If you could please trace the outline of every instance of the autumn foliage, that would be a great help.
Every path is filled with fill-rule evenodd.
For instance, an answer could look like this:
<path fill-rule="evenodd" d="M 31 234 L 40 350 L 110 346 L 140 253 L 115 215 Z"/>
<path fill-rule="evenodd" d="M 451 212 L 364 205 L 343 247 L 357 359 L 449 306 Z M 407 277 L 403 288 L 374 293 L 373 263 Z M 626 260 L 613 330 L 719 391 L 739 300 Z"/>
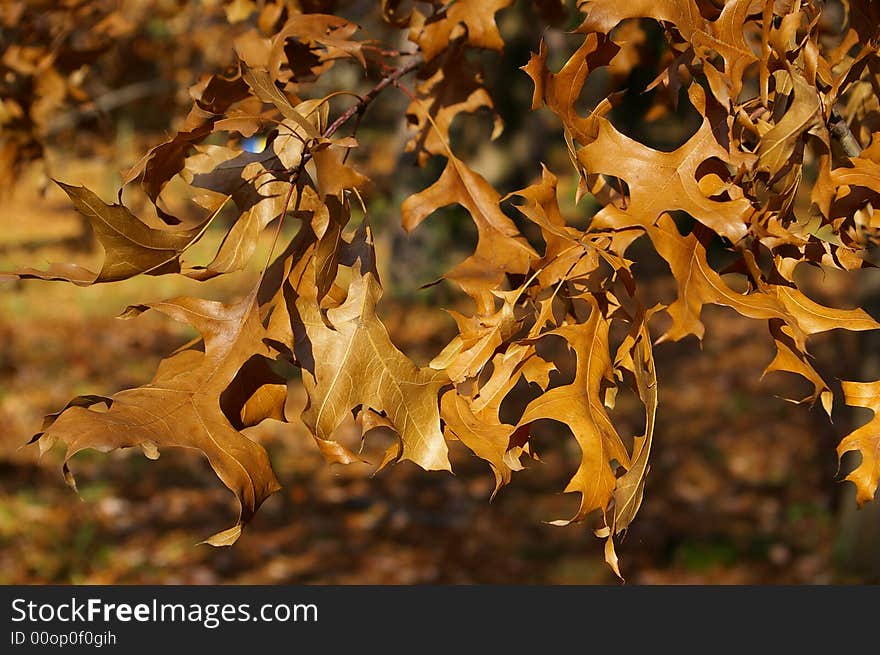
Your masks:
<path fill-rule="evenodd" d="M 236 67 L 206 76 L 190 90 L 193 105 L 178 132 L 149 151 L 124 175 L 123 186 L 139 184 L 162 224 L 142 220 L 119 199 L 110 205 L 86 187 L 57 181 L 92 227 L 106 254 L 100 271 L 58 262 L 45 270 L 22 268 L 9 275 L 85 286 L 145 275 L 183 275 L 202 281 L 240 270 L 253 259 L 260 235 L 268 229 L 277 241 L 252 291 L 231 305 L 190 296 L 128 307 L 124 319 L 152 310 L 192 326 L 202 336 L 164 359 L 150 383 L 109 396 L 78 396 L 46 420 L 35 440 L 43 452 L 59 440 L 67 445 L 67 460 L 82 450 L 138 447 L 151 459 L 169 445 L 199 450 L 242 506 L 237 524 L 207 539 L 214 545 L 231 545 L 265 499 L 280 488 L 265 450 L 241 431 L 266 419 L 286 421 L 287 370 L 297 369 L 309 398 L 301 417 L 328 463 L 350 464 L 362 457 L 333 436 L 353 412 L 367 440 L 374 429 L 392 430 L 397 437 L 378 467 L 407 459 L 428 470 L 451 470 L 447 442 L 458 440 L 490 466 L 497 491 L 538 454 L 529 439 L 535 422 L 551 420 L 567 426 L 579 445 L 580 459 L 565 491 L 580 495 L 579 509 L 557 525 L 591 518 L 610 566 L 617 572 L 615 542 L 637 515 L 648 475 L 660 392 L 652 352 L 660 343 L 705 335 L 700 313 L 706 304 L 725 305 L 744 317 L 766 322 L 777 353 L 764 372 L 785 371 L 805 377 L 813 391 L 797 403 L 819 403 L 830 416 L 836 395 L 807 351 L 810 336 L 831 330 L 871 331 L 880 325 L 863 309 L 835 309 L 813 301 L 798 288 L 798 265 L 856 271 L 878 238 L 880 179 L 880 6 L 866 0 L 837 3 L 759 0 L 579 0 L 572 52 L 555 52 L 542 39 L 522 70 L 505 71 L 511 84 L 533 84 L 531 110 L 552 112 L 570 156 L 570 171 L 552 171 L 535 160 L 526 188 L 497 190 L 454 151 L 451 131 L 470 114 L 493 111 L 492 138 L 503 128 L 479 62 L 485 51 L 501 51 L 505 44 L 495 20 L 514 0 L 382 1 L 376 8 L 404 47 L 378 41 L 345 18 L 337 2 L 227 2 L 229 23 L 248 26 L 233 39 Z M 438 178 L 399 206 L 403 228 L 415 233 L 442 208 L 457 204 L 472 218 L 477 236 L 473 252 L 444 275 L 444 283 L 468 300 L 468 312 L 450 309 L 459 333 L 425 366 L 418 366 L 392 342 L 376 311 L 382 295 L 370 216 L 369 173 L 348 160 L 378 95 L 407 94 L 408 150 L 421 167 L 442 161 Z M 77 74 L 41 30 L 86 11 L 74 2 L 41 14 L 20 4 L 3 15 L 4 26 L 16 26 L 20 45 L 5 50 L 0 161 L 4 176 L 41 152 L 47 105 L 76 95 Z M 650 121 L 674 113 L 685 102 L 699 115 L 698 127 L 680 146 L 661 152 L 624 133 L 610 119 L 634 67 L 652 65 Z M 880 417 L 841 439 L 837 454 L 858 450 L 860 462 L 848 475 L 862 504 L 874 498 L 880 476 Z M 647 242 L 668 265 L 678 290 L 672 303 L 646 306 L 633 244 Z M 612 419 L 617 391 L 628 386 L 644 404 L 644 426 L 635 434 L 621 434 Z M 186 253 L 230 207 L 236 217 L 211 261 L 191 262 Z M 203 213 L 197 224 L 174 215 L 162 198 L 170 181 L 184 185 Z M 844 381 L 843 403 L 880 411 L 880 382 Z M 577 175 L 577 216 L 560 208 L 556 176 Z M 117 15 L 90 12 L 95 40 L 122 38 Z M 565 2 L 534 0 L 534 17 L 558 32 Z M 364 88 L 325 88 L 345 66 L 364 70 Z M 646 24 L 659 26 L 663 54 L 652 57 L 644 45 Z M 603 89 L 601 101 L 585 107 L 582 96 L 586 86 Z M 292 223 L 298 230 L 287 243 L 279 238 Z M 254 137 L 266 140 L 258 152 L 246 146 Z"/>

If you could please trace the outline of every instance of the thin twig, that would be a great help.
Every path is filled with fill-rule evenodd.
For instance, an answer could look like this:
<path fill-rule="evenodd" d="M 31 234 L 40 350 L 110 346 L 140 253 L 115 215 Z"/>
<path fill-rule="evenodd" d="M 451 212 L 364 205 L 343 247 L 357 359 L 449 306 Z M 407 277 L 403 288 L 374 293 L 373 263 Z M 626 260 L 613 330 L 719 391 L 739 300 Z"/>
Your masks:
<path fill-rule="evenodd" d="M 361 116 L 366 108 L 382 90 L 391 84 L 396 82 L 403 76 L 416 69 L 422 62 L 415 61 L 394 71 L 385 77 L 353 106 L 340 115 L 322 134 L 323 138 L 328 138 L 357 113 L 359 123 Z M 262 269 L 260 285 L 268 268 L 281 231 L 281 228 L 295 188 L 306 165 L 312 157 L 311 150 L 306 149 L 303 153 L 295 169 L 291 170 L 288 182 L 290 186 L 287 193 L 275 232 L 266 265 Z"/>
<path fill-rule="evenodd" d="M 396 84 L 401 77 L 415 70 L 421 65 L 422 61 L 415 61 L 405 66 L 396 69 L 379 81 L 367 94 L 360 98 L 358 102 L 343 113 L 330 125 L 325 129 L 321 136 L 328 139 L 343 125 L 354 116 L 358 115 L 358 125 L 362 115 L 369 104 L 386 88 L 393 83 Z M 311 151 L 306 148 L 296 169 L 289 171 L 291 181 L 295 179 L 312 157 Z"/>
<path fill-rule="evenodd" d="M 364 112 L 368 105 L 388 86 L 396 82 L 402 77 L 418 68 L 422 62 L 417 60 L 407 65 L 397 69 L 385 77 L 378 83 L 357 103 L 351 107 L 342 114 L 324 131 L 323 135 L 326 139 L 333 135 L 336 131 L 356 114 L 360 114 Z"/>

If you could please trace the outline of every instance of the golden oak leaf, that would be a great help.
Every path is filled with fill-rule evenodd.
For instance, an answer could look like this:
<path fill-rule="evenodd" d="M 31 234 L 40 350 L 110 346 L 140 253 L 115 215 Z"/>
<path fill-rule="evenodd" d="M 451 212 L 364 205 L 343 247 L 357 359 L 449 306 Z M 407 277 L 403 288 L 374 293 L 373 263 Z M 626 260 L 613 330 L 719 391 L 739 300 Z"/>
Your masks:
<path fill-rule="evenodd" d="M 711 21 L 704 18 L 695 0 L 637 0 L 622 2 L 615 0 L 579 0 L 578 7 L 587 16 L 577 31 L 609 33 L 621 21 L 631 18 L 649 18 L 673 24 L 699 57 L 707 64 L 716 52 L 724 59 L 725 84 L 730 90 L 724 94 L 735 100 L 742 88 L 743 75 L 749 66 L 758 61 L 747 40 L 744 27 L 749 16 L 761 12 L 762 5 L 751 0 L 728 0 L 717 20 Z M 725 98 L 718 97 L 726 105 Z"/>
<path fill-rule="evenodd" d="M 282 182 L 278 182 L 260 186 L 260 198 L 245 210 L 224 238 L 213 259 L 202 272 L 198 269 L 193 269 L 199 273 L 186 272 L 189 276 L 202 279 L 243 269 L 250 260 L 257 246 L 260 237 L 266 227 L 274 220 L 280 216 L 284 209 L 285 193 L 289 185 Z M 273 194 L 267 197 L 261 195 L 266 192 Z"/>
<path fill-rule="evenodd" d="M 848 309 L 836 309 L 821 305 L 812 300 L 796 288 L 783 285 L 776 285 L 770 288 L 774 290 L 785 308 L 796 320 L 797 325 L 805 334 L 810 335 L 834 329 L 844 329 L 854 331 L 862 331 L 880 328 L 880 324 L 860 308 Z"/>
<path fill-rule="evenodd" d="M 842 457 L 845 452 L 856 451 L 861 454 L 861 461 L 858 467 L 846 476 L 846 480 L 853 482 L 857 489 L 857 501 L 861 505 L 874 499 L 880 476 L 880 413 L 880 381 L 866 383 L 842 381 L 846 405 L 870 409 L 875 414 L 870 422 L 852 432 L 841 441 L 837 448 L 838 457 Z"/>
<path fill-rule="evenodd" d="M 384 326 L 376 314 L 375 308 L 381 294 L 369 230 L 357 232 L 351 247 L 357 257 L 351 272 L 353 277 L 344 303 L 325 312 L 332 329 L 324 321 L 315 301 L 314 291 L 301 286 L 296 305 L 304 331 L 304 338 L 299 348 L 308 350 L 312 361 L 304 366 L 304 382 L 310 401 L 303 413 L 303 420 L 317 438 L 328 441 L 345 416 L 358 407 L 383 412 L 400 437 L 401 443 L 400 458 L 411 460 L 427 470 L 450 470 L 447 445 L 440 428 L 438 391 L 448 380 L 443 373 L 427 368 L 419 368 L 392 343 Z"/>
<path fill-rule="evenodd" d="M 777 350 L 776 355 L 764 372 L 787 371 L 800 375 L 813 384 L 814 390 L 812 394 L 797 402 L 813 402 L 818 398 L 830 418 L 833 406 L 833 394 L 828 385 L 807 359 L 805 340 L 807 336 L 835 329 L 844 329 L 852 331 L 862 331 L 880 328 L 880 324 L 860 308 L 842 310 L 821 305 L 810 299 L 797 288 L 781 285 L 763 285 L 762 289 L 765 293 L 775 296 L 790 317 L 786 326 L 778 319 L 770 320 L 770 328 Z M 793 271 L 794 262 L 780 266 L 781 271 Z"/>
<path fill-rule="evenodd" d="M 633 319 L 631 329 L 618 348 L 614 364 L 618 373 L 625 371 L 632 376 L 637 394 L 644 405 L 646 414 L 645 435 L 634 437 L 630 468 L 617 480 L 613 495 L 613 513 L 611 522 L 606 520 L 606 525 L 595 531 L 596 536 L 606 540 L 604 552 L 606 562 L 618 577 L 622 578 L 614 543 L 615 536 L 626 530 L 633 520 L 642 502 L 647 475 L 650 469 L 649 460 L 653 438 L 658 400 L 656 372 L 647 321 L 650 316 L 660 309 L 659 305 L 646 313 L 640 308 Z"/>
<path fill-rule="evenodd" d="M 263 174 L 266 179 L 261 180 L 258 174 L 269 169 L 279 168 L 281 164 L 270 143 L 262 153 L 244 152 L 238 149 L 219 145 L 201 145 L 195 147 L 196 152 L 187 158 L 180 175 L 187 183 L 197 188 L 211 191 L 224 196 L 232 196 L 243 187 L 260 183 L 271 179 L 267 172 Z M 207 203 L 200 202 L 203 207 Z"/>
<path fill-rule="evenodd" d="M 441 396 L 440 412 L 447 429 L 476 455 L 489 463 L 495 478 L 493 497 L 500 487 L 510 482 L 511 468 L 506 456 L 510 445 L 510 438 L 516 430 L 516 426 L 502 423 L 497 419 L 497 415 L 487 420 L 485 416 L 475 415 L 471 402 L 452 388 Z"/>
<path fill-rule="evenodd" d="M 30 278 L 68 281 L 80 286 L 123 280 L 142 274 L 159 275 L 180 270 L 179 255 L 200 237 L 203 231 L 203 224 L 192 229 L 176 231 L 157 229 L 149 226 L 120 204 L 108 205 L 89 189 L 56 182 L 72 200 L 76 209 L 88 220 L 104 251 L 104 260 L 100 271 L 96 273 L 80 266 L 72 264 L 53 264 L 45 271 L 27 268 L 13 273 L 24 280 Z"/>
<path fill-rule="evenodd" d="M 513 4 L 513 0 L 458 0 L 446 6 L 446 11 L 427 18 L 417 10 L 413 12 L 409 39 L 419 45 L 425 61 L 431 61 L 447 47 L 450 42 L 455 40 L 459 26 L 463 26 L 467 34 L 467 42 L 470 46 L 500 51 L 504 44 L 495 21 L 495 13 Z"/>
<path fill-rule="evenodd" d="M 326 14 L 310 13 L 296 13 L 291 16 L 280 30 L 272 38 L 272 45 L 269 57 L 269 67 L 274 79 L 278 79 L 278 72 L 282 64 L 289 64 L 296 74 L 301 63 L 294 58 L 289 58 L 284 51 L 290 38 L 307 46 L 310 57 L 302 57 L 307 61 L 312 57 L 316 58 L 320 64 L 310 67 L 309 73 L 314 74 L 320 73 L 340 58 L 353 58 L 363 66 L 367 66 L 362 51 L 363 44 L 351 38 L 359 29 L 357 25 L 341 17 Z"/>
<path fill-rule="evenodd" d="M 544 334 L 562 336 L 574 351 L 577 359 L 575 377 L 570 384 L 552 388 L 528 404 L 519 422 L 520 426 L 542 418 L 553 419 L 569 426 L 581 449 L 581 459 L 578 469 L 565 489 L 565 493 L 576 492 L 582 494 L 579 508 L 573 519 L 553 522 L 558 525 L 584 519 L 591 511 L 598 509 L 604 513 L 613 496 L 616 485 L 616 475 L 610 463 L 615 460 L 626 469 L 630 467 L 630 458 L 606 411 L 602 400 L 604 383 L 613 381 L 608 337 L 610 321 L 603 316 L 596 301 L 587 295 L 586 299 L 592 308 L 586 323 L 564 325 Z"/>
<path fill-rule="evenodd" d="M 334 196 L 327 196 L 326 201 L 326 208 L 327 224 L 315 232 L 318 239 L 315 250 L 315 271 L 316 301 L 319 306 L 330 291 L 337 277 L 340 253 L 343 246 L 343 230 L 350 218 L 350 208 L 347 200 L 341 202 Z"/>
<path fill-rule="evenodd" d="M 332 328 L 318 299 L 319 285 L 323 276 L 319 271 L 322 266 L 316 253 L 318 246 L 314 223 L 328 223 L 323 227 L 324 237 L 336 230 L 328 229 L 329 221 L 313 220 L 302 224 L 296 236 L 267 272 L 266 278 L 270 280 L 265 286 L 267 290 L 274 289 L 273 297 L 264 299 L 264 310 L 269 316 L 267 323 L 267 336 L 269 343 L 278 344 L 280 349 L 293 354 L 293 362 L 303 370 L 305 388 L 314 387 L 315 364 L 313 354 L 300 311 L 301 306 L 306 309 L 311 320 L 322 320 L 327 327 Z M 342 443 L 330 438 L 322 438 L 312 429 L 312 437 L 327 462 L 347 464 L 364 461 Z M 325 270 L 338 270 L 338 250 L 331 265 L 325 261 Z M 310 187 L 303 187 L 304 192 L 314 194 Z M 337 305 L 341 302 L 335 295 L 331 298 Z M 368 410 L 361 408 L 361 414 Z"/>
<path fill-rule="evenodd" d="M 444 370 L 453 382 L 460 382 L 479 373 L 492 356 L 497 348 L 517 331 L 518 327 L 513 304 L 504 298 L 501 308 L 495 313 L 489 316 L 466 316 L 452 310 L 447 310 L 458 324 L 460 334 L 453 339 L 430 363 L 431 369 Z"/>
<path fill-rule="evenodd" d="M 829 217 L 831 204 L 837 191 L 837 185 L 832 181 L 831 174 L 831 158 L 829 154 L 822 154 L 818 159 L 817 165 L 818 171 L 816 179 L 810 192 L 810 197 L 811 201 L 817 208 L 822 216 Z"/>
<path fill-rule="evenodd" d="M 200 153 L 189 158 L 182 175 L 192 187 L 213 191 L 233 200 L 240 215 L 224 237 L 212 261 L 206 266 L 196 266 L 184 272 L 189 276 L 201 280 L 243 269 L 255 251 L 260 236 L 268 225 L 282 214 L 286 204 L 292 209 L 302 206 L 301 194 L 294 190 L 288 202 L 287 195 L 291 185 L 287 182 L 267 175 L 267 167 L 282 166 L 274 153 L 235 153 L 229 149 L 216 146 L 209 146 Z M 215 202 L 212 196 L 205 204 L 211 206 Z"/>
<path fill-rule="evenodd" d="M 263 341 L 265 333 L 256 307 L 256 288 L 241 301 L 230 305 L 192 298 L 181 298 L 129 309 L 127 315 L 132 316 L 151 308 L 198 328 L 204 340 L 204 353 L 187 349 L 163 361 L 150 384 L 120 392 L 104 401 L 110 407 L 104 413 L 75 404 L 57 415 L 39 436 L 40 450 L 45 451 L 59 438 L 67 444 L 66 464 L 79 451 L 90 448 L 106 451 L 140 445 L 149 456 L 158 456 L 158 447 L 172 446 L 196 449 L 204 454 L 222 482 L 234 493 L 240 504 L 240 516 L 235 526 L 207 539 L 212 545 L 229 545 L 237 539 L 243 526 L 266 498 L 280 488 L 264 448 L 241 434 L 221 409 L 221 399 L 225 394 L 227 406 L 238 410 L 232 421 L 243 426 L 266 417 L 283 417 L 284 395 L 264 386 L 279 384 L 277 376 L 269 375 L 254 356 L 271 357 L 273 353 Z M 255 379 L 244 379 L 239 374 L 243 367 L 258 374 Z M 237 384 L 246 385 L 245 389 L 229 390 Z"/>
<path fill-rule="evenodd" d="M 689 92 L 692 103 L 704 116 L 699 129 L 687 142 L 672 152 L 662 152 L 651 148 L 622 134 L 606 119 L 597 117 L 598 131 L 595 140 L 577 150 L 577 160 L 588 173 L 611 175 L 624 180 L 630 186 L 630 197 L 625 211 L 642 224 L 652 224 L 664 212 L 681 210 L 735 243 L 747 233 L 746 221 L 752 212 L 751 202 L 745 198 L 718 200 L 707 197 L 697 184 L 697 170 L 704 161 L 714 157 L 724 161 L 729 159 L 728 150 L 717 141 L 712 123 L 705 114 L 705 94 L 701 87 L 693 83 Z"/>
<path fill-rule="evenodd" d="M 265 101 L 276 105 L 287 118 L 277 125 L 277 136 L 259 153 L 241 152 L 218 146 L 203 146 L 198 154 L 188 158 L 182 175 L 193 187 L 210 190 L 232 198 L 241 214 L 225 237 L 213 260 L 206 267 L 195 267 L 185 273 L 189 276 L 202 280 L 241 269 L 247 264 L 264 229 L 286 209 L 293 212 L 312 212 L 317 219 L 326 214 L 326 208 L 312 188 L 299 183 L 292 189 L 288 180 L 278 179 L 277 171 L 297 166 L 306 154 L 305 143 L 307 139 L 320 140 L 317 136 L 325 127 L 329 110 L 325 102 L 311 100 L 300 103 L 294 107 L 283 93 L 269 81 L 264 71 L 247 70 L 246 77 L 251 83 L 265 90 L 261 92 Z M 326 141 L 313 151 L 319 185 L 324 193 L 342 196 L 344 190 L 361 184 L 365 178 L 343 164 L 333 142 Z"/>
<path fill-rule="evenodd" d="M 657 378 L 647 321 L 653 311 L 637 317 L 630 332 L 621 344 L 615 362 L 616 368 L 624 368 L 633 374 L 636 384 L 636 390 L 645 408 L 646 418 L 645 435 L 635 437 L 631 459 L 631 467 L 618 479 L 614 494 L 614 516 L 612 524 L 612 534 L 618 534 L 628 527 L 634 518 L 641 504 L 647 475 L 649 468 L 649 460 L 653 439 L 658 399 Z"/>
<path fill-rule="evenodd" d="M 528 288 L 534 280 L 534 276 L 524 282 L 519 288 L 509 291 L 494 290 L 492 294 L 500 300 L 502 306 L 496 311 L 487 315 L 466 316 L 453 310 L 446 310 L 458 324 L 459 333 L 430 363 L 431 367 L 440 370 L 444 370 L 451 380 L 457 383 L 478 375 L 499 347 L 507 343 L 522 327 L 530 311 L 521 305 L 521 300 L 527 297 Z"/>
<path fill-rule="evenodd" d="M 835 186 L 859 186 L 875 190 L 880 189 L 880 163 L 864 157 L 857 157 L 849 159 L 849 166 L 833 169 L 830 173 L 830 182 Z"/>
<path fill-rule="evenodd" d="M 304 223 L 296 236 L 279 259 L 280 265 L 267 271 L 275 280 L 270 287 L 275 289 L 275 295 L 264 305 L 269 313 L 267 330 L 270 343 L 278 343 L 284 349 L 294 354 L 294 362 L 303 370 L 303 385 L 307 391 L 315 386 L 315 361 L 300 309 L 304 307 L 310 320 L 320 320 L 329 328 L 329 322 L 320 306 L 317 283 L 321 277 L 316 273 L 317 249 L 316 236 L 308 224 Z M 312 426 L 312 437 L 327 462 L 346 464 L 365 461 L 342 443 L 330 438 L 322 438 Z"/>
<path fill-rule="evenodd" d="M 284 409 L 287 397 L 287 387 L 285 379 L 272 370 L 269 359 L 258 355 L 252 357 L 242 366 L 233 382 L 220 396 L 220 405 L 223 412 L 233 426 L 239 430 L 256 425 L 267 419 L 287 422 Z"/>
<path fill-rule="evenodd" d="M 255 69 L 245 69 L 242 77 L 257 97 L 265 103 L 273 105 L 288 122 L 294 137 L 301 142 L 306 138 L 315 140 L 320 134 L 320 125 L 315 125 L 315 118 L 309 119 L 310 115 L 319 116 L 314 111 L 314 101 L 294 106 L 286 94 L 277 87 L 266 71 Z M 289 168 L 293 162 L 287 162 L 281 158 Z"/>
<path fill-rule="evenodd" d="M 812 403 L 819 398 L 823 408 L 830 418 L 833 407 L 833 393 L 821 376 L 808 361 L 807 355 L 797 344 L 796 339 L 786 333 L 784 324 L 779 319 L 771 319 L 769 323 L 772 337 L 773 336 L 777 351 L 774 358 L 762 373 L 762 377 L 770 372 L 777 371 L 790 372 L 801 376 L 808 380 L 813 386 L 814 390 L 812 394 L 803 399 L 792 401 L 799 403 Z"/>
<path fill-rule="evenodd" d="M 777 76 L 791 86 L 791 102 L 781 119 L 762 135 L 757 151 L 758 159 L 758 170 L 769 171 L 772 180 L 778 178 L 792 166 L 792 154 L 805 133 L 820 127 L 824 128 L 821 99 L 815 86 L 809 83 L 798 73 Z M 784 94 L 777 90 L 777 102 L 782 102 Z"/>
<path fill-rule="evenodd" d="M 705 329 L 700 319 L 703 306 L 709 303 L 731 307 L 743 316 L 759 319 L 779 318 L 791 323 L 795 322 L 780 301 L 774 296 L 760 291 L 743 295 L 731 289 L 719 274 L 709 266 L 706 256 L 706 247 L 698 237 L 699 228 L 685 237 L 681 236 L 672 218 L 664 214 L 656 225 L 644 226 L 658 253 L 669 265 L 678 287 L 678 297 L 666 310 L 674 323 L 658 341 L 670 340 L 676 341 L 692 334 L 702 339 Z M 597 215 L 597 221 L 619 227 L 632 225 L 628 216 L 610 205 Z"/>
<path fill-rule="evenodd" d="M 201 142 L 215 130 L 217 122 L 230 107 L 248 97 L 248 86 L 240 76 L 229 78 L 214 74 L 204 83 L 193 87 L 194 96 L 197 101 L 186 118 L 180 130 L 169 140 L 151 149 L 122 176 L 121 188 L 142 176 L 143 189 L 156 207 L 159 217 L 168 224 L 177 224 L 182 221 L 166 213 L 157 203 L 160 194 L 167 183 L 184 168 L 188 152 L 196 144 Z"/>
<path fill-rule="evenodd" d="M 592 241 L 596 236 L 581 231 L 568 225 L 559 208 L 557 194 L 557 177 L 542 164 L 542 177 L 540 182 L 513 193 L 509 196 L 522 198 L 526 202 L 517 206 L 518 210 L 541 229 L 545 245 L 543 257 L 536 263 L 539 286 L 547 288 L 566 278 L 587 274 L 599 267 L 600 255 Z"/>
<path fill-rule="evenodd" d="M 514 223 L 501 211 L 499 194 L 485 179 L 449 152 L 447 164 L 439 179 L 428 188 L 406 199 L 401 206 L 403 227 L 409 232 L 415 229 L 425 218 L 436 210 L 457 202 L 469 212 L 477 227 L 478 239 L 475 253 L 446 274 L 446 278 L 456 282 L 477 301 L 479 314 L 484 315 L 494 312 L 494 297 L 490 290 L 498 288 L 506 273 L 523 273 L 528 270 L 529 262 L 538 255 L 520 234 Z"/>
<path fill-rule="evenodd" d="M 578 114 L 575 108 L 588 75 L 599 67 L 607 65 L 620 49 L 617 45 L 603 36 L 595 34 L 587 34 L 577 51 L 573 53 L 558 73 L 552 73 L 547 67 L 548 48 L 542 38 L 538 54 L 532 53 L 529 62 L 520 68 L 531 77 L 534 85 L 532 104 L 533 110 L 545 105 L 558 115 L 575 140 L 582 144 L 589 143 L 594 132 L 594 117 L 583 117 Z"/>
<path fill-rule="evenodd" d="M 554 364 L 537 355 L 533 343 L 510 343 L 503 352 L 496 353 L 492 360 L 492 372 L 488 379 L 480 384 L 473 394 L 473 411 L 481 417 L 491 417 L 491 422 L 497 422 L 502 403 L 521 376 L 528 382 L 537 384 L 542 389 L 546 390 L 549 385 L 549 374 L 556 369 Z"/>
<path fill-rule="evenodd" d="M 291 193 L 292 200 L 287 203 L 287 196 L 291 188 L 288 182 L 274 181 L 260 186 L 262 192 L 278 192 L 268 197 L 263 196 L 253 187 L 238 192 L 235 197 L 240 201 L 239 208 L 245 208 L 224 237 L 212 261 L 206 266 L 193 266 L 184 270 L 183 274 L 194 279 L 203 280 L 245 268 L 256 249 L 264 229 L 284 212 L 285 206 L 289 212 L 299 211 L 303 215 L 309 215 L 307 207 L 315 205 L 323 208 L 310 188 L 299 188 Z"/>
<path fill-rule="evenodd" d="M 441 415 L 447 430 L 478 456 L 489 463 L 495 477 L 495 486 L 493 497 L 503 485 L 509 483 L 512 471 L 523 469 L 520 458 L 524 454 L 532 454 L 528 446 L 529 424 L 518 426 L 500 421 L 499 415 L 501 404 L 522 376 L 531 382 L 545 373 L 543 388 L 546 388 L 552 363 L 536 356 L 534 344 L 513 344 L 507 346 L 506 351 L 496 353 L 492 359 L 492 373 L 484 383 L 476 386 L 476 390 L 471 396 L 463 394 L 460 389 L 451 389 L 441 396 Z"/>
<path fill-rule="evenodd" d="M 367 181 L 366 177 L 351 166 L 344 163 L 344 148 L 328 140 L 322 147 L 313 149 L 312 154 L 316 169 L 317 186 L 321 194 L 325 196 L 335 196 L 342 200 L 345 196 L 345 192 L 352 189 L 359 190 L 363 188 Z"/>
<path fill-rule="evenodd" d="M 464 38 L 451 44 L 445 55 L 430 62 L 419 71 L 420 83 L 415 87 L 416 99 L 411 102 L 406 111 L 407 120 L 416 129 L 416 134 L 407 144 L 406 151 L 417 151 L 420 165 L 424 165 L 431 155 L 445 154 L 452 122 L 461 113 L 473 113 L 483 108 L 492 112 L 494 120 L 492 139 L 497 138 L 502 132 L 503 122 L 496 112 L 490 95 L 485 87 L 482 72 L 465 57 Z"/>
<path fill-rule="evenodd" d="M 775 295 L 780 303 L 795 320 L 798 328 L 807 336 L 835 329 L 844 329 L 852 331 L 864 331 L 880 328 L 880 324 L 861 308 L 847 309 L 838 309 L 825 306 L 815 302 L 793 285 L 765 285 L 764 290 Z M 786 279 L 792 280 L 798 261 L 776 257 L 775 262 L 777 271 Z"/>

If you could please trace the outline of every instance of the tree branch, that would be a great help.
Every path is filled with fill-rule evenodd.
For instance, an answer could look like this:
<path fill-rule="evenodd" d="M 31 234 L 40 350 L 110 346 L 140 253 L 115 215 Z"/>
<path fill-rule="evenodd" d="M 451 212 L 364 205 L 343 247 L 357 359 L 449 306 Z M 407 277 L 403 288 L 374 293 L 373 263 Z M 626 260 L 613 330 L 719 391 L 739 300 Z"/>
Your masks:
<path fill-rule="evenodd" d="M 848 157 L 858 157 L 862 151 L 862 146 L 855 137 L 844 118 L 836 107 L 832 107 L 830 126 L 830 131 L 832 135 L 838 142 Z"/>
<path fill-rule="evenodd" d="M 340 127 L 357 114 L 362 114 L 370 103 L 388 86 L 397 82 L 403 76 L 415 70 L 421 65 L 421 61 L 417 60 L 403 67 L 396 69 L 383 78 L 357 103 L 342 114 L 332 123 L 328 127 L 322 135 L 326 138 L 332 136 Z"/>

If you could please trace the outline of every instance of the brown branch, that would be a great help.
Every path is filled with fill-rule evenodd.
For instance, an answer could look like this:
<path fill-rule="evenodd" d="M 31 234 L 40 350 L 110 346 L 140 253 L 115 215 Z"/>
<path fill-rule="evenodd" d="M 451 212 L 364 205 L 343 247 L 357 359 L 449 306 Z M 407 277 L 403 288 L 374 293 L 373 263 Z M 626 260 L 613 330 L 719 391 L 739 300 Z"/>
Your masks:
<path fill-rule="evenodd" d="M 830 131 L 832 135 L 838 142 L 848 157 L 858 157 L 861 153 L 863 148 L 852 132 L 845 119 L 835 105 L 832 109 L 830 125 Z"/>
<path fill-rule="evenodd" d="M 381 79 L 360 101 L 340 115 L 323 133 L 323 137 L 328 138 L 333 135 L 336 131 L 356 114 L 362 114 L 373 100 L 387 87 L 392 84 L 396 84 L 399 79 L 405 75 L 415 70 L 420 66 L 422 62 L 418 60 L 397 69 Z"/>

